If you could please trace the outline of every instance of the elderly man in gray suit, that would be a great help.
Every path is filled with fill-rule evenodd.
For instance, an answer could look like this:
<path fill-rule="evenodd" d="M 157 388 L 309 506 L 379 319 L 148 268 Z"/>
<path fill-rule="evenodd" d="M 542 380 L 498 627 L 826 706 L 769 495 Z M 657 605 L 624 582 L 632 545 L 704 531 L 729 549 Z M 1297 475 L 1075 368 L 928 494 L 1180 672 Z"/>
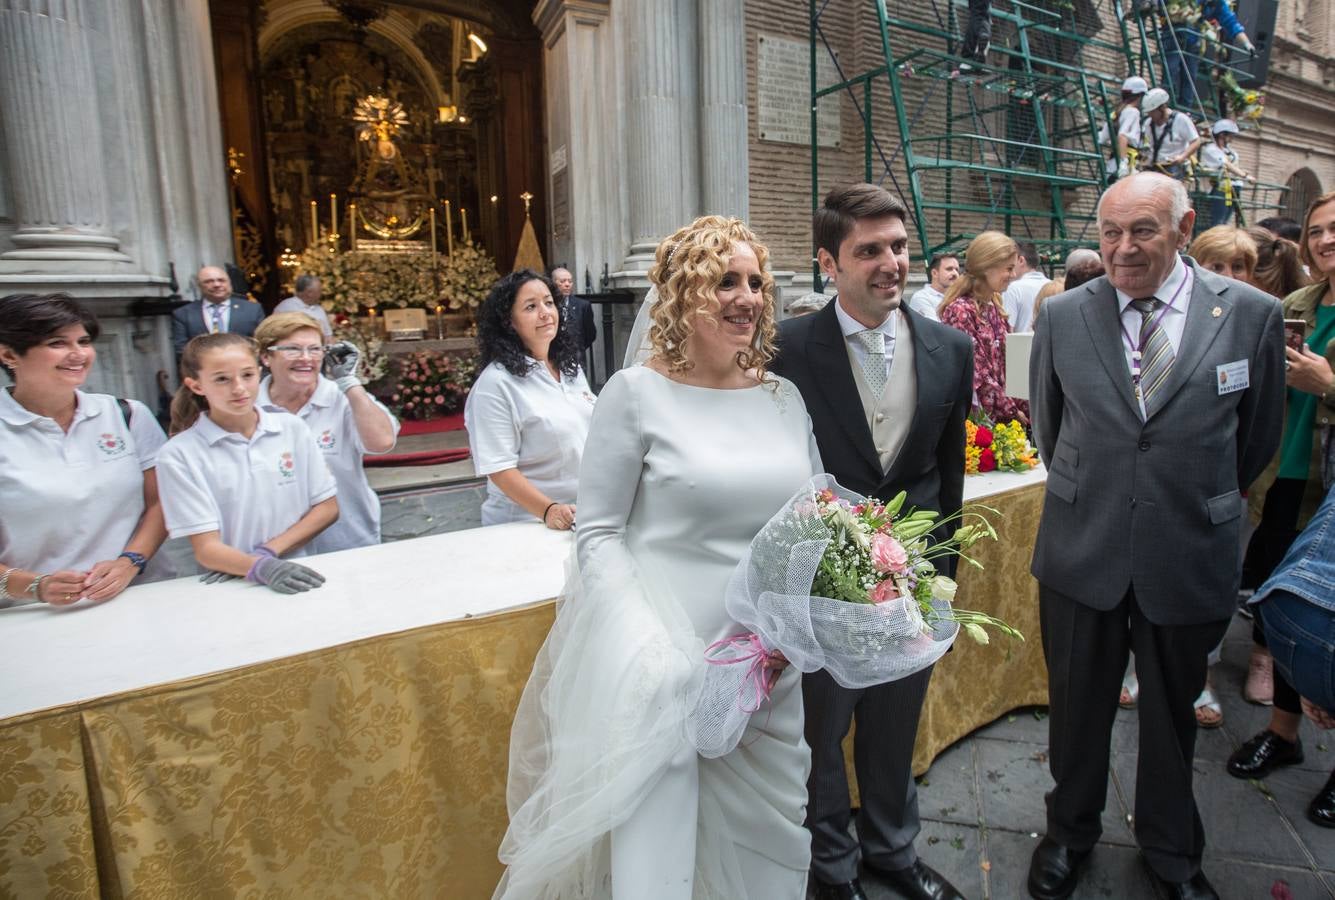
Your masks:
<path fill-rule="evenodd" d="M 1205 681 L 1208 654 L 1223 636 L 1234 608 L 1240 573 L 1235 564 L 1241 524 L 1240 491 L 1260 473 L 1279 445 L 1284 407 L 1284 342 L 1281 307 L 1274 299 L 1238 281 L 1214 275 L 1178 253 L 1190 237 L 1195 216 L 1182 183 L 1146 172 L 1119 181 L 1100 198 L 1097 217 L 1106 275 L 1052 298 L 1040 311 L 1031 357 L 1030 394 L 1036 442 L 1049 473 L 1032 569 L 1039 582 L 1043 647 L 1049 671 L 1051 792 L 1047 797 L 1047 833 L 1033 854 L 1027 883 L 1032 896 L 1044 900 L 1071 895 L 1082 863 L 1099 838 L 1107 784 L 1111 732 L 1129 649 L 1135 652 L 1140 688 L 1135 832 L 1143 857 L 1168 897 L 1216 898 L 1200 867 L 1205 837 L 1191 787 L 1196 727 L 1192 706 Z"/>

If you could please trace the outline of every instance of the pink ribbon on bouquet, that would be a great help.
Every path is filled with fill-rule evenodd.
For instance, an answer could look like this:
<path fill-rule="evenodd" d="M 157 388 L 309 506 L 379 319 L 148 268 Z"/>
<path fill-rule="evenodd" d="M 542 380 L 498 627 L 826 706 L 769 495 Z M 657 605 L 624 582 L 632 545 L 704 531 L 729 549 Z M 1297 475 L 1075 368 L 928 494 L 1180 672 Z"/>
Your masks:
<path fill-rule="evenodd" d="M 758 634 L 747 633 L 718 640 L 708 646 L 705 652 L 705 661 L 711 665 L 732 665 L 744 663 L 751 663 L 744 677 L 743 689 L 739 691 L 739 697 L 748 681 L 754 686 L 756 698 L 754 705 L 740 707 L 744 713 L 755 713 L 770 696 L 771 690 L 764 667 L 770 652 L 763 644 Z M 710 654 L 718 650 L 735 650 L 740 655 L 727 659 L 711 658 Z"/>

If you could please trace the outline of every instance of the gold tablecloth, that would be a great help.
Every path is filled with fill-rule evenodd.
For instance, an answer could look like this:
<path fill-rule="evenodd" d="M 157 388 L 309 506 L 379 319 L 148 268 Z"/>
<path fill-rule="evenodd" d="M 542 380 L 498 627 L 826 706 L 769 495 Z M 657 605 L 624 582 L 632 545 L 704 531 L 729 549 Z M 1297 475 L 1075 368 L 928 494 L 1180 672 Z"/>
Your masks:
<path fill-rule="evenodd" d="M 506 824 L 505 783 L 510 722 L 533 660 L 552 621 L 553 605 L 549 602 L 501 613 L 387 635 L 280 660 L 0 721 L 0 899 L 252 897 L 487 898 L 500 875 L 495 853 Z M 988 499 L 1002 514 L 1002 543 L 981 548 L 985 571 L 962 571 L 959 604 L 1000 614 L 1031 638 L 1006 657 L 1004 646 L 979 647 L 963 640 L 937 667 L 922 718 L 914 770 L 925 770 L 936 752 L 1016 706 L 1045 702 L 1045 674 L 1038 639 L 1036 588 L 1027 570 L 1042 493 L 1041 484 Z"/>

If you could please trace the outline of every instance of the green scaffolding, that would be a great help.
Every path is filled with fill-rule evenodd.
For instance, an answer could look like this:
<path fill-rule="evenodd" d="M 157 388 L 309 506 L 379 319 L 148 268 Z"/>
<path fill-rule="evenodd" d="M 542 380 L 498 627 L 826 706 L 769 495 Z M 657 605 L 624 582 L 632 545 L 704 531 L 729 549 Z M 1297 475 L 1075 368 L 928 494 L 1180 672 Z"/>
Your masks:
<path fill-rule="evenodd" d="M 827 21 L 847 14 L 847 6 L 831 9 L 831 0 L 810 0 L 811 194 L 813 214 L 820 202 L 819 100 L 842 95 L 852 102 L 862 133 L 863 179 L 893 185 L 911 206 L 918 260 L 946 251 L 960 252 L 979 231 L 994 228 L 1035 244 L 1048 264 L 1058 263 L 1072 247 L 1095 245 L 1094 203 L 1109 183 L 1107 166 L 1117 126 L 1112 119 L 1124 76 L 1138 73 L 1153 86 L 1160 81 L 1159 27 L 1155 17 L 1131 15 L 1122 0 L 992 0 L 993 42 L 987 61 L 962 74 L 957 52 L 968 16 L 967 0 L 872 0 L 862 10 L 874 23 L 878 52 L 872 66 L 855 73 L 845 72 L 827 35 Z M 1276 185 L 1259 185 L 1238 199 L 1240 208 L 1275 206 Z M 836 81 L 824 84 L 817 73 L 824 54 L 834 63 Z M 1107 20 L 1116 20 L 1115 41 L 1098 37 Z M 920 128 L 929 108 L 940 128 Z M 1200 196 L 1209 194 L 1209 180 L 1201 177 Z M 820 268 L 813 266 L 814 285 L 821 286 Z M 914 85 L 920 98 L 911 97 L 905 85 Z"/>

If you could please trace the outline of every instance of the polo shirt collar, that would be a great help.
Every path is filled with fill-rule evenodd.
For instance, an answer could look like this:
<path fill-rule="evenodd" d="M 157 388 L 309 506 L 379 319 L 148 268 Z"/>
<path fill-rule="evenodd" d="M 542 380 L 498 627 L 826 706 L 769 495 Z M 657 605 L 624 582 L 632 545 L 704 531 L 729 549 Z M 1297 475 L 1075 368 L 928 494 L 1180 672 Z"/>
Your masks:
<path fill-rule="evenodd" d="M 28 425 L 35 421 L 49 419 L 31 411 L 17 402 L 9 389 L 0 389 L 0 421 L 16 426 Z M 89 403 L 84 392 L 76 389 L 76 407 L 71 426 L 82 419 L 92 418 L 100 414 L 101 410 L 94 404 Z"/>
<path fill-rule="evenodd" d="M 330 407 L 336 402 L 339 392 L 337 383 L 319 374 L 316 389 L 298 414 L 311 407 L 323 409 Z M 256 406 L 273 413 L 287 412 L 286 408 L 278 405 L 271 399 L 270 390 L 272 382 L 272 375 L 266 375 L 261 382 L 259 393 L 256 400 Z"/>
<path fill-rule="evenodd" d="M 209 417 L 206 412 L 201 412 L 200 417 L 193 427 L 199 430 L 201 437 L 211 446 L 215 445 L 225 439 L 232 439 L 240 441 L 247 441 L 241 434 L 224 430 Z M 281 424 L 277 419 L 276 414 L 269 412 L 257 403 L 255 407 L 259 416 L 256 432 L 252 435 L 251 442 L 261 433 L 278 433 L 282 431 Z"/>

